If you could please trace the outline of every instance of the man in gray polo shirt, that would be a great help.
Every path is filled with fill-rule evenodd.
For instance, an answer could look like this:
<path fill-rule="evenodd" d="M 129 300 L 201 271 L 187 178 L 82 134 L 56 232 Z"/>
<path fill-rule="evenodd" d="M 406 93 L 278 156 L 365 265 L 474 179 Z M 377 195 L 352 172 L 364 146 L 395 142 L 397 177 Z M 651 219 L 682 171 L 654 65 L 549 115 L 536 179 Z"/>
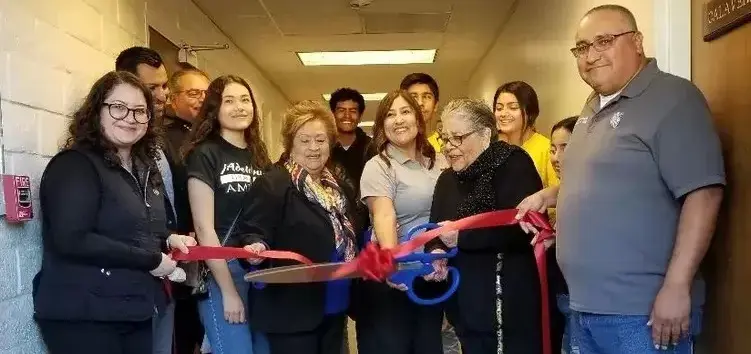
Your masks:
<path fill-rule="evenodd" d="M 554 188 L 542 191 L 522 202 L 519 207 L 521 213 L 557 205 L 557 259 L 569 287 L 572 316 L 570 322 L 571 352 L 582 354 L 645 354 L 670 349 L 674 353 L 690 353 L 699 313 L 704 300 L 704 284 L 697 270 L 711 240 L 725 182 L 725 175 L 719 139 L 713 126 L 707 104 L 700 91 L 689 81 L 660 71 L 655 60 L 645 57 L 640 33 L 630 11 L 620 6 L 606 5 L 591 9 L 581 20 L 573 49 L 581 77 L 594 91 L 587 101 L 573 132 L 565 155 L 560 193 Z"/>

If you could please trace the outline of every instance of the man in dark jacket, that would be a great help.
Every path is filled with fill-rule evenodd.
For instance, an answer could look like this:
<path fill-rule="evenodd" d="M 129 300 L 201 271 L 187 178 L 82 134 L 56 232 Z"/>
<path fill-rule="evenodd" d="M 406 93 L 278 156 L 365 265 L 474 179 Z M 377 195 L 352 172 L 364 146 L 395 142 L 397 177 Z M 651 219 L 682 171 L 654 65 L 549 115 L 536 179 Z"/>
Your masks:
<path fill-rule="evenodd" d="M 156 119 L 163 122 L 166 134 L 165 145 L 160 152 L 162 157 L 157 162 L 165 187 L 165 201 L 167 212 L 167 227 L 172 233 L 187 234 L 193 231 L 187 194 L 187 178 L 179 162 L 179 147 L 186 138 L 190 130 L 190 124 L 173 124 L 174 119 L 168 116 L 168 101 L 177 91 L 170 93 L 171 86 L 164 63 L 160 55 L 152 49 L 138 46 L 126 49 L 120 53 L 116 60 L 116 70 L 134 73 L 151 90 L 154 101 Z M 173 301 L 167 309 L 154 319 L 154 354 L 169 354 L 173 352 L 173 336 L 175 340 L 174 347 L 176 354 L 193 354 L 203 338 L 203 329 L 198 315 L 196 301 L 190 297 L 190 287 L 179 283 L 170 284 Z M 187 264 L 182 266 L 189 272 L 190 266 Z"/>
<path fill-rule="evenodd" d="M 361 175 L 365 164 L 375 153 L 375 149 L 372 145 L 372 140 L 358 125 L 365 109 L 365 102 L 363 96 L 356 90 L 349 88 L 340 88 L 333 93 L 329 101 L 330 108 L 336 119 L 338 134 L 338 141 L 332 152 L 332 160 L 343 167 L 352 181 L 358 194 Z"/>
<path fill-rule="evenodd" d="M 359 201 L 360 189 L 360 180 L 366 162 L 376 154 L 376 147 L 372 145 L 372 140 L 358 125 L 365 109 L 365 101 L 363 96 L 356 90 L 349 88 L 341 88 L 333 92 L 329 100 L 330 109 L 335 116 L 338 134 L 338 140 L 332 151 L 331 158 L 334 163 L 342 167 L 354 188 L 358 201 L 354 208 L 358 224 L 367 228 L 370 224 L 367 208 Z M 348 353 L 348 341 L 347 328 L 345 328 L 344 343 L 342 353 Z M 362 238 L 359 234 L 358 240 Z M 352 313 L 358 310 L 354 309 Z"/>
<path fill-rule="evenodd" d="M 163 119 L 163 126 L 167 148 L 167 159 L 174 176 L 175 200 L 177 219 L 177 229 L 186 234 L 194 231 L 187 187 L 187 173 L 180 152 L 181 146 L 185 143 L 205 97 L 206 90 L 209 84 L 209 79 L 206 73 L 187 63 L 179 63 L 180 70 L 172 74 L 169 80 L 170 95 Z M 200 347 L 204 336 L 204 329 L 200 321 L 197 309 L 197 300 L 191 294 L 192 289 L 197 271 L 196 261 L 183 266 L 188 274 L 188 281 L 183 284 L 174 284 L 174 295 L 176 303 L 175 324 L 175 344 L 176 354 L 193 354 L 196 347 Z"/>
<path fill-rule="evenodd" d="M 189 203 L 187 188 L 187 178 L 180 154 L 180 147 L 186 142 L 193 123 L 196 119 L 204 100 L 209 83 L 208 75 L 190 64 L 180 62 L 180 70 L 172 74 L 169 80 L 170 97 L 163 119 L 163 125 L 167 149 L 167 159 L 175 176 L 175 194 L 176 212 L 178 216 L 178 230 L 185 233 L 193 231 L 193 226 Z"/>

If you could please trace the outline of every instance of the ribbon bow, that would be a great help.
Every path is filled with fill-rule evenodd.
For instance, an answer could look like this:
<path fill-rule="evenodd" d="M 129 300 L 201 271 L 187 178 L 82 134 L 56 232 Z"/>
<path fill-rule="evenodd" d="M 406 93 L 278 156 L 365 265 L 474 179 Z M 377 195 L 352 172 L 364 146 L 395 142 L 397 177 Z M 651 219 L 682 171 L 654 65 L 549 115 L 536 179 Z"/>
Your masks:
<path fill-rule="evenodd" d="M 389 249 L 383 249 L 374 243 L 369 243 L 361 252 L 356 260 L 357 266 L 364 278 L 366 279 L 378 281 L 383 281 L 396 271 L 395 260 L 393 252 Z"/>

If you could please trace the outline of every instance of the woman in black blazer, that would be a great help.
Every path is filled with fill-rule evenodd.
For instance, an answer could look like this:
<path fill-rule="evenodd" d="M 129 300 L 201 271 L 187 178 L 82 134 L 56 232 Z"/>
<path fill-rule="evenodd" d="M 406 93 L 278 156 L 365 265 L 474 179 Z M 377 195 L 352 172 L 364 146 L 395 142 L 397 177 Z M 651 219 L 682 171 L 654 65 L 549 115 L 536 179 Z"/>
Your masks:
<path fill-rule="evenodd" d="M 329 161 L 330 151 L 336 141 L 334 117 L 328 109 L 314 101 L 304 101 L 293 106 L 286 113 L 282 132 L 285 151 L 277 165 L 255 182 L 249 194 L 254 196 L 245 209 L 240 229 L 246 249 L 257 251 L 268 249 L 298 252 L 317 263 L 354 260 L 356 250 L 356 235 L 360 233 L 360 227 L 354 221 L 355 194 L 350 184 L 343 179 L 343 170 L 332 167 Z M 327 282 L 294 284 L 268 284 L 262 289 L 252 290 L 254 298 L 250 318 L 252 328 L 267 333 L 272 354 L 340 354 L 350 294 L 350 280 L 339 280 Z M 262 269 L 296 264 L 292 261 L 267 260 L 260 263 Z M 251 263 L 259 263 L 259 260 L 250 259 Z"/>

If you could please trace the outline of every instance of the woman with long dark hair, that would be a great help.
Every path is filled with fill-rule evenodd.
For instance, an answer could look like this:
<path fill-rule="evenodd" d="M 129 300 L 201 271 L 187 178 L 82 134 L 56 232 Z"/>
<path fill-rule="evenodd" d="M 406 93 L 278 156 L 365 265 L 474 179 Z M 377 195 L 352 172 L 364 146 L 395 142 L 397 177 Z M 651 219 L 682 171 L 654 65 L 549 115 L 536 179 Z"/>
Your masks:
<path fill-rule="evenodd" d="M 523 81 L 513 81 L 501 85 L 495 92 L 493 106 L 498 131 L 500 139 L 510 144 L 522 147 L 532 158 L 543 183 L 544 187 L 558 184 L 559 180 L 550 161 L 550 140 L 535 130 L 535 123 L 540 111 L 537 93 L 529 84 Z"/>
<path fill-rule="evenodd" d="M 265 145 L 260 136 L 258 109 L 251 89 L 245 80 L 236 76 L 229 75 L 217 78 L 209 85 L 203 105 L 187 142 L 182 150 L 187 170 L 189 199 L 198 243 L 204 246 L 241 246 L 233 235 L 237 231 L 233 226 L 243 206 L 254 195 L 246 195 L 251 185 L 271 165 Z M 248 285 L 243 278 L 249 267 L 248 263 L 242 260 L 207 260 L 206 264 L 209 270 L 207 296 L 199 301 L 199 312 L 214 354 L 268 354 L 268 346 L 263 336 L 250 330 L 248 323 Z"/>
<path fill-rule="evenodd" d="M 156 312 L 165 310 L 167 297 L 162 278 L 171 274 L 176 268 L 176 262 L 167 255 L 172 247 L 187 252 L 186 245 L 195 245 L 191 237 L 168 234 L 162 181 L 155 162 L 159 144 L 150 92 L 135 75 L 125 72 L 109 72 L 95 82 L 81 106 L 75 112 L 68 128 L 69 136 L 63 149 L 48 164 L 42 177 L 40 192 L 42 222 L 43 256 L 42 266 L 33 283 L 34 314 L 49 352 L 53 354 L 76 353 L 112 353 L 139 354 L 152 352 L 152 319 Z"/>
<path fill-rule="evenodd" d="M 381 248 L 388 249 L 408 240 L 407 231 L 416 226 L 428 222 L 435 184 L 441 172 L 435 165 L 436 153 L 428 141 L 426 134 L 426 126 L 419 104 L 405 91 L 393 91 L 382 100 L 376 113 L 374 129 L 374 141 L 378 154 L 366 163 L 361 180 L 361 197 L 367 205 L 370 212 L 373 226 L 373 237 L 368 241 L 378 243 Z M 443 354 L 441 332 L 443 311 L 440 305 L 427 306 L 415 304 L 406 296 L 407 285 L 388 282 L 363 281 L 360 288 L 361 306 L 357 321 L 358 352 L 362 354 L 382 353 L 401 354 Z M 425 297 L 432 297 L 434 284 L 418 278 L 413 285 L 417 293 Z M 440 271 L 427 277 L 432 280 L 445 280 L 445 266 Z"/>

